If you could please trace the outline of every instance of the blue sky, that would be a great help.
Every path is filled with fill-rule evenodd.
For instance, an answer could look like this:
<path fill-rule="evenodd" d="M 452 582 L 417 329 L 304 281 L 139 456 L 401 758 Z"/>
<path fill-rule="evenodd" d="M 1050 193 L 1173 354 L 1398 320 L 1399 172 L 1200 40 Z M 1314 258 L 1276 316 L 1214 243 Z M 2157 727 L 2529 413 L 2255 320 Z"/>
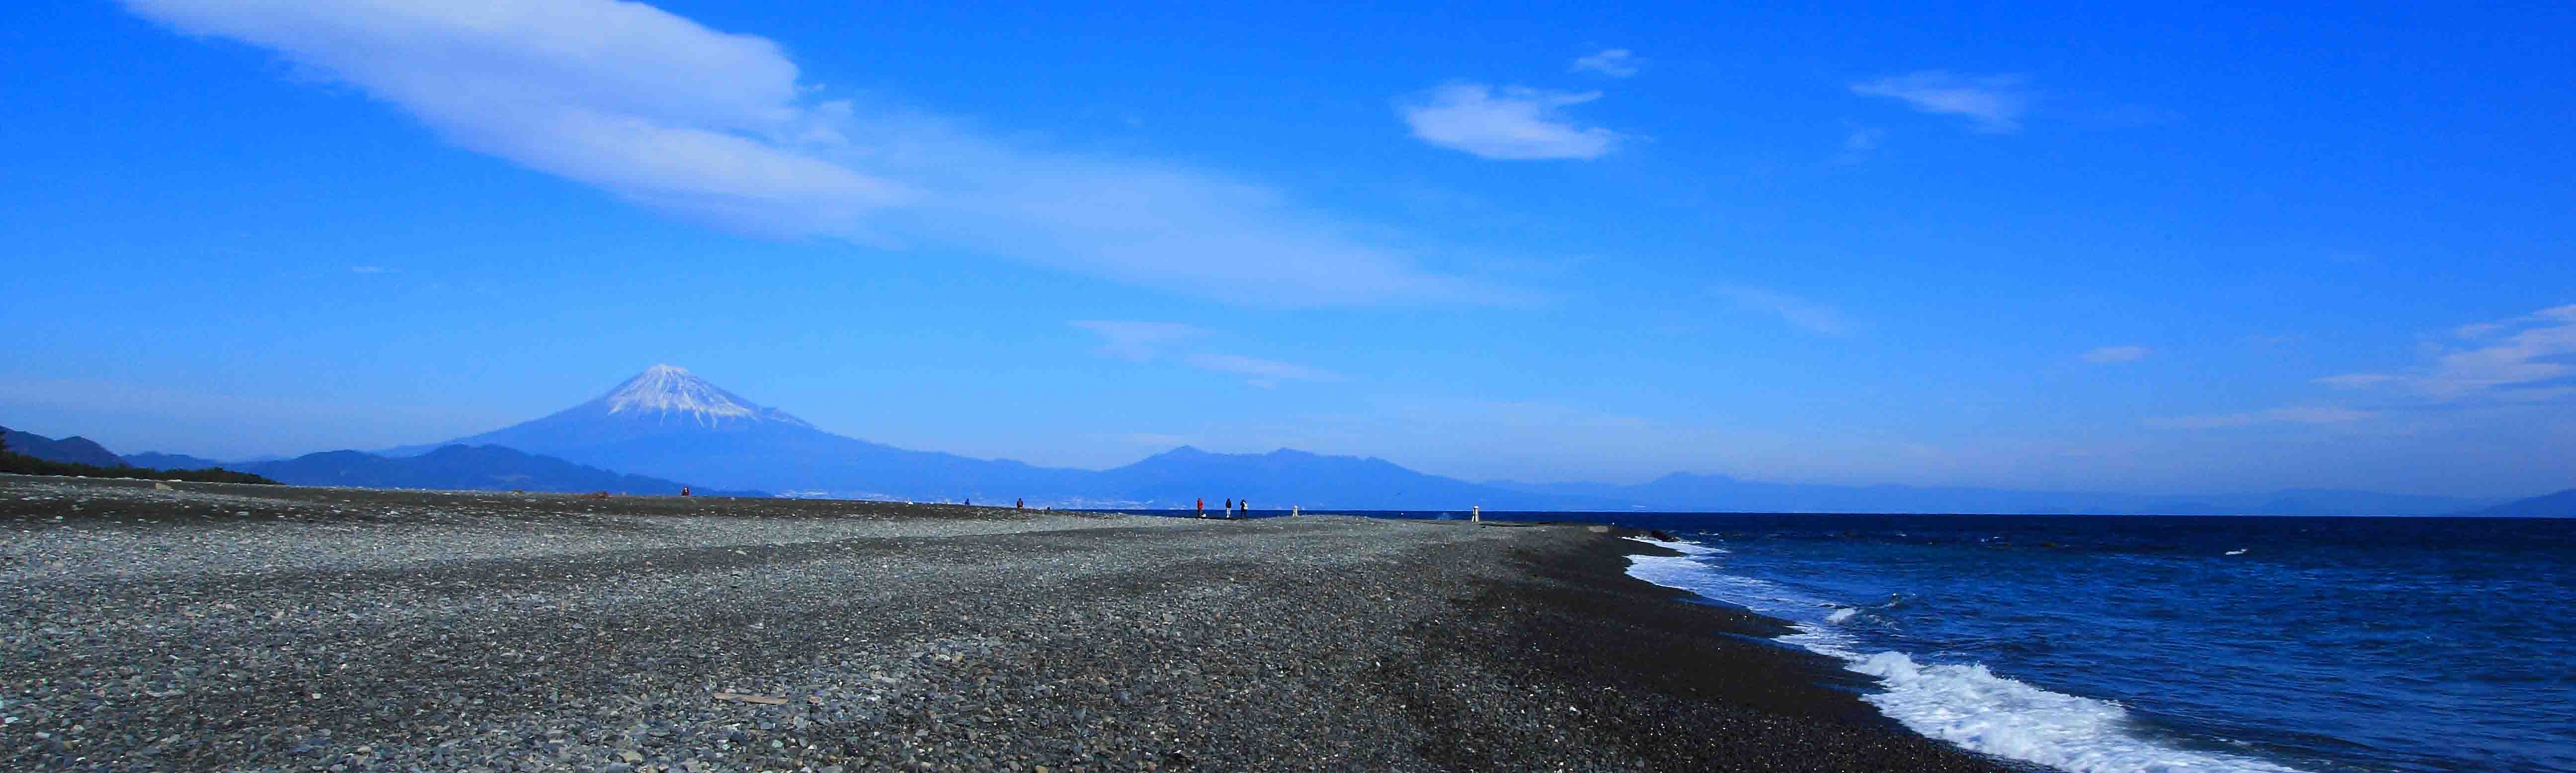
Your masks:
<path fill-rule="evenodd" d="M 142 449 L 231 457 L 436 441 L 534 417 L 588 398 L 652 363 L 673 363 L 839 433 L 898 445 L 1067 466 L 1112 467 L 1183 442 L 1214 450 L 1354 452 L 1467 479 L 1638 481 L 1680 469 L 1773 480 L 2215 492 L 2311 485 L 2504 497 L 2576 486 L 2576 263 L 2576 11 L 2567 6 L 2095 10 L 1907 3 L 1823 11 L 1715 10 L 1701 4 L 1535 5 L 1483 18 L 1438 5 L 1294 10 L 1205 6 L 852 8 L 752 2 L 246 2 L 137 0 L 21 8 L 3 37 L 0 204 L 14 336 L 0 367 L 0 424 Z"/>

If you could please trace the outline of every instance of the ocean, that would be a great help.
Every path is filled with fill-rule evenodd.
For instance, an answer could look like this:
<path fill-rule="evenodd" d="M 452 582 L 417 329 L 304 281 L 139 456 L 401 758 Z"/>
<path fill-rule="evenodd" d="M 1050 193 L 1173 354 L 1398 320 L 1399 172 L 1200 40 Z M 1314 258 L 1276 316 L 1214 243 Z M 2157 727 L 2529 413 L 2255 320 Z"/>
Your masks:
<path fill-rule="evenodd" d="M 1684 558 L 1634 556 L 1631 576 L 1789 621 L 1800 631 L 1779 641 L 1834 657 L 1880 682 L 1865 699 L 1908 728 L 1979 751 L 2068 771 L 2576 771 L 2576 520 L 2466 518 L 1553 514 L 1508 517 L 1593 520 L 1669 532 Z"/>
<path fill-rule="evenodd" d="M 1863 699 L 1910 729 L 1981 752 L 2059 770 L 2089 773 L 2576 773 L 2576 519 L 2381 517 L 1778 514 L 1487 512 L 1489 520 L 1603 522 L 1668 533 L 1681 557 L 1632 556 L 1631 577 L 1693 593 L 1697 602 L 1742 608 L 1788 621 L 1798 630 L 1777 642 L 1830 656 L 1879 682 Z M 1463 521 L 1468 512 L 1331 510 L 1329 514 Z"/>

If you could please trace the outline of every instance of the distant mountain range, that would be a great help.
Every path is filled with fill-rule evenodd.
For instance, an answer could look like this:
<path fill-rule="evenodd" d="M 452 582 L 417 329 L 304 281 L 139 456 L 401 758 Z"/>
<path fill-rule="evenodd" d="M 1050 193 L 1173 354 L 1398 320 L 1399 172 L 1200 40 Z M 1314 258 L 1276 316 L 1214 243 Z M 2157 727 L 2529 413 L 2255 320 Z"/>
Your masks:
<path fill-rule="evenodd" d="M 8 451 L 50 461 L 113 467 L 127 463 L 99 444 L 84 437 L 74 436 L 56 439 L 17 430 L 0 427 L 0 445 L 4 445 Z"/>
<path fill-rule="evenodd" d="M 760 406 L 672 365 L 656 365 L 586 403 L 531 421 L 446 442 L 367 453 L 338 451 L 280 460 L 230 464 L 176 454 L 140 453 L 122 460 L 138 466 L 174 468 L 224 467 L 300 484 L 567 491 L 676 492 L 682 480 L 739 493 L 770 491 L 792 496 L 1001 503 L 1024 498 L 1034 506 L 1185 509 L 1197 500 L 1247 499 L 1263 509 L 1467 510 L 1618 511 L 2337 515 L 2446 515 L 2493 506 L 2494 500 L 2317 489 L 2202 496 L 1883 485 L 1849 486 L 1748 481 L 1725 476 L 1677 473 L 1642 484 L 1473 482 L 1422 473 L 1373 457 L 1332 456 L 1282 449 L 1263 454 L 1218 454 L 1184 446 L 1109 470 L 1064 469 L 904 449 L 826 432 L 780 409 Z M 11 446 L 98 459 L 106 450 L 78 437 L 57 441 L 11 433 Z"/>
<path fill-rule="evenodd" d="M 4 428 L 8 450 L 45 460 L 113 467 L 121 465 L 166 470 L 224 469 L 255 474 L 292 485 L 459 490 L 509 490 L 670 495 L 679 493 L 683 484 L 659 478 L 619 473 L 497 446 L 446 446 L 418 455 L 392 457 L 349 450 L 314 453 L 290 459 L 249 462 L 224 462 L 185 455 L 148 452 L 119 457 L 96 443 L 76 436 L 59 440 Z M 692 493 L 714 496 L 768 496 L 758 491 L 699 490 Z"/>
<path fill-rule="evenodd" d="M 1677 473 L 1633 487 L 1589 483 L 1527 484 L 1500 482 L 1493 485 L 1514 490 L 1625 501 L 1653 510 L 1672 510 L 1694 503 L 1725 502 L 1727 510 L 1748 512 L 1949 513 L 2183 514 L 2202 513 L 2290 515 L 2432 514 L 2453 512 L 2482 504 L 2479 500 L 2345 490 L 2289 489 L 2263 493 L 2201 496 L 2144 495 L 2108 492 L 2048 491 L 1890 485 L 1850 486 L 1744 481 L 1724 476 Z"/>
<path fill-rule="evenodd" d="M 2490 517 L 2543 517 L 2576 518 L 2576 489 L 2569 489 L 2551 494 L 2514 501 L 2479 510 L 2464 513 L 2460 515 Z"/>
<path fill-rule="evenodd" d="M 290 459 L 226 467 L 261 475 L 289 484 L 421 489 L 565 492 L 603 491 L 620 494 L 677 495 L 684 484 L 660 478 L 620 473 L 492 445 L 475 446 L 447 445 L 416 456 L 392 457 L 349 450 L 316 453 Z M 762 492 L 698 489 L 692 493 L 714 496 L 767 496 Z"/>
<path fill-rule="evenodd" d="M 806 496 L 1000 502 L 1019 498 L 1056 506 L 1185 508 L 1198 500 L 1250 499 L 1260 507 L 1410 510 L 1600 510 L 1845 512 L 2366 514 L 2443 514 L 2484 506 L 2493 501 L 2339 490 L 2288 490 L 2257 494 L 2187 497 L 2091 492 L 2042 492 L 1954 487 L 1852 486 L 1770 483 L 1679 473 L 1643 484 L 1472 482 L 1417 472 L 1374 457 L 1327 456 L 1286 449 L 1263 454 L 1219 454 L 1184 446 L 1120 467 L 1100 471 L 1054 468 L 904 449 L 828 433 L 782 410 L 758 405 L 676 367 L 659 364 L 583 404 L 532 421 L 447 442 L 501 445 L 613 470 Z M 387 451 L 389 455 L 427 450 L 421 446 Z"/>
<path fill-rule="evenodd" d="M 783 411 L 756 405 L 674 366 L 661 365 L 649 369 L 595 399 L 539 419 L 434 445 L 499 445 L 609 469 L 670 478 L 684 478 L 726 488 L 818 492 L 834 496 L 952 501 L 963 497 L 1071 497 L 1079 494 L 1086 471 L 1040 468 L 1017 462 L 984 460 L 942 453 L 907 450 L 826 433 Z M 416 453 L 434 446 L 388 449 L 387 456 Z"/>

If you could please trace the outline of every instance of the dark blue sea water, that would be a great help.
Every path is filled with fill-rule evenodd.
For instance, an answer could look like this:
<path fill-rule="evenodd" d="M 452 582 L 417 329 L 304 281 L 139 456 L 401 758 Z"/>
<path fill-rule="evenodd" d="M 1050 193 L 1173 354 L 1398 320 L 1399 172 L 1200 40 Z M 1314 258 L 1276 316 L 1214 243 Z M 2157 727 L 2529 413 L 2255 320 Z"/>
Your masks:
<path fill-rule="evenodd" d="M 1673 533 L 1684 558 L 1635 557 L 1631 575 L 1795 622 L 1801 631 L 1782 642 L 1842 658 L 1851 669 L 1878 677 L 1881 689 L 1866 698 L 1907 727 L 1976 750 L 2072 771 L 2576 771 L 2576 520 L 2447 518 L 1602 514 L 1528 513 L 1501 517 L 1610 522 Z M 1405 517 L 1461 518 L 1465 514 L 1409 513 Z"/>

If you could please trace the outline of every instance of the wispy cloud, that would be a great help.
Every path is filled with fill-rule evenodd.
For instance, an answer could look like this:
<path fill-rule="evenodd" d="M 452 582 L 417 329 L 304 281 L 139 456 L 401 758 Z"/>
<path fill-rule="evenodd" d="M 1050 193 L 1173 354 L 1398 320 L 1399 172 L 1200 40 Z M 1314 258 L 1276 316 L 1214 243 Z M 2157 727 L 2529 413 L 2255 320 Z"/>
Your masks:
<path fill-rule="evenodd" d="M 365 274 L 373 274 L 394 273 L 396 270 L 385 267 L 369 265 L 351 266 L 350 271 L 354 273 Z"/>
<path fill-rule="evenodd" d="M 1871 157 L 1881 146 L 1886 136 L 1884 129 L 1853 124 L 1847 126 L 1841 150 L 1833 158 L 1833 163 L 1847 165 L 1861 163 Z"/>
<path fill-rule="evenodd" d="M 1185 324 L 1159 322 L 1083 320 L 1069 323 L 1099 335 L 1104 341 L 1094 352 L 1101 355 L 1136 362 L 1150 361 L 1159 355 L 1169 345 L 1207 336 L 1209 331 Z"/>
<path fill-rule="evenodd" d="M 2315 379 L 2319 383 L 2345 389 L 2391 387 L 2439 401 L 2486 400 L 2500 402 L 2537 402 L 2557 399 L 2576 391 L 2576 347 L 2576 305 L 2566 305 L 2503 320 L 2462 325 L 2450 331 L 2456 342 L 2432 344 L 2429 353 L 2432 362 L 2405 372 L 2343 374 Z"/>
<path fill-rule="evenodd" d="M 2556 403 L 2576 396 L 2576 305 L 2566 305 L 2503 320 L 2460 325 L 2448 331 L 2453 341 L 2427 344 L 2427 364 L 2401 372 L 2340 374 L 2313 379 L 2314 383 L 2344 390 L 2371 390 L 2411 398 L 2392 401 L 2404 408 L 2419 410 L 2440 407 L 2494 407 Z M 2188 428 L 2232 427 L 2271 423 L 2323 424 L 2358 421 L 2384 416 L 2383 411 L 2307 405 L 2251 413 L 2148 419 L 2149 425 Z"/>
<path fill-rule="evenodd" d="M 1594 159 L 1613 151 L 1624 135 L 1604 128 L 1579 126 L 1562 117 L 1561 108 L 1593 101 L 1601 96 L 1599 92 L 1572 93 L 1507 86 L 1498 93 L 1492 86 L 1474 83 L 1452 83 L 1400 101 L 1396 107 L 1415 137 L 1433 145 L 1497 160 Z"/>
<path fill-rule="evenodd" d="M 1885 134 L 1884 130 L 1867 127 L 1854 127 L 1847 132 L 1843 146 L 1846 151 L 1856 153 L 1865 153 L 1876 150 L 1884 139 Z"/>
<path fill-rule="evenodd" d="M 2010 133 L 2018 131 L 2030 99 L 2024 87 L 2025 78 L 2017 75 L 1963 76 L 1941 71 L 1922 71 L 1851 84 L 1849 88 L 1854 94 L 1893 98 L 1906 102 L 1920 112 L 1960 116 L 1970 119 L 1975 130 L 1988 133 Z"/>
<path fill-rule="evenodd" d="M 2086 352 L 2081 356 L 2084 361 L 2103 364 L 2131 362 L 2143 359 L 2151 355 L 2151 350 L 2146 347 L 2133 345 L 2121 345 L 2100 347 Z"/>
<path fill-rule="evenodd" d="M 1717 296 L 1742 309 L 1776 316 L 1793 325 L 1813 332 L 1831 335 L 1840 335 L 1848 332 L 1850 326 L 1844 315 L 1834 307 L 1790 294 L 1764 288 L 1736 285 L 1721 285 L 1710 290 Z"/>
<path fill-rule="evenodd" d="M 1246 383 L 1263 388 L 1276 387 L 1279 382 L 1291 380 L 1328 382 L 1343 380 L 1340 375 L 1329 371 L 1296 364 L 1232 354 L 1195 354 L 1186 359 L 1188 363 L 1199 368 L 1248 377 Z"/>
<path fill-rule="evenodd" d="M 2399 377 L 2385 374 L 2356 373 L 2317 378 L 2314 382 L 2340 388 L 2360 388 L 2380 385 L 2400 381 Z"/>
<path fill-rule="evenodd" d="M 1568 72 L 1590 72 L 1615 78 L 1631 77 L 1639 72 L 1639 61 L 1630 50 L 1613 48 L 1572 60 Z"/>
<path fill-rule="evenodd" d="M 2374 418 L 2380 414 L 2372 411 L 2330 406 L 2309 406 L 2278 408 L 2259 412 L 2146 419 L 2146 423 L 2152 426 L 2197 429 L 2237 427 L 2276 423 L 2327 424 L 2352 422 Z"/>
<path fill-rule="evenodd" d="M 1210 336 L 1212 331 L 1180 323 L 1136 321 L 1080 320 L 1069 324 L 1099 335 L 1103 342 L 1093 353 L 1106 357 L 1141 363 L 1172 355 L 1180 362 L 1194 368 L 1247 377 L 1247 383 L 1264 388 L 1276 387 L 1281 381 L 1341 381 L 1343 376 L 1326 370 L 1280 361 L 1233 354 L 1202 352 L 1173 352 L 1189 342 Z"/>
<path fill-rule="evenodd" d="M 733 229 L 775 236 L 827 236 L 891 250 L 924 245 L 1047 266 L 1147 286 L 1276 305 L 1446 302 L 1509 303 L 1523 294 L 1423 268 L 1416 254 L 1390 246 L 1399 236 L 1368 236 L 1376 227 L 1301 205 L 1279 191 L 1226 174 L 1172 163 L 1031 149 L 917 112 L 820 99 L 782 48 L 764 37 L 722 32 L 645 4 L 618 0 L 531 0 L 502 4 L 396 0 L 349 3 L 217 0 L 124 0 L 128 10 L 180 32 L 242 42 L 270 50 L 312 74 L 345 83 L 415 118 L 459 146 L 600 188 L 627 200 Z"/>

